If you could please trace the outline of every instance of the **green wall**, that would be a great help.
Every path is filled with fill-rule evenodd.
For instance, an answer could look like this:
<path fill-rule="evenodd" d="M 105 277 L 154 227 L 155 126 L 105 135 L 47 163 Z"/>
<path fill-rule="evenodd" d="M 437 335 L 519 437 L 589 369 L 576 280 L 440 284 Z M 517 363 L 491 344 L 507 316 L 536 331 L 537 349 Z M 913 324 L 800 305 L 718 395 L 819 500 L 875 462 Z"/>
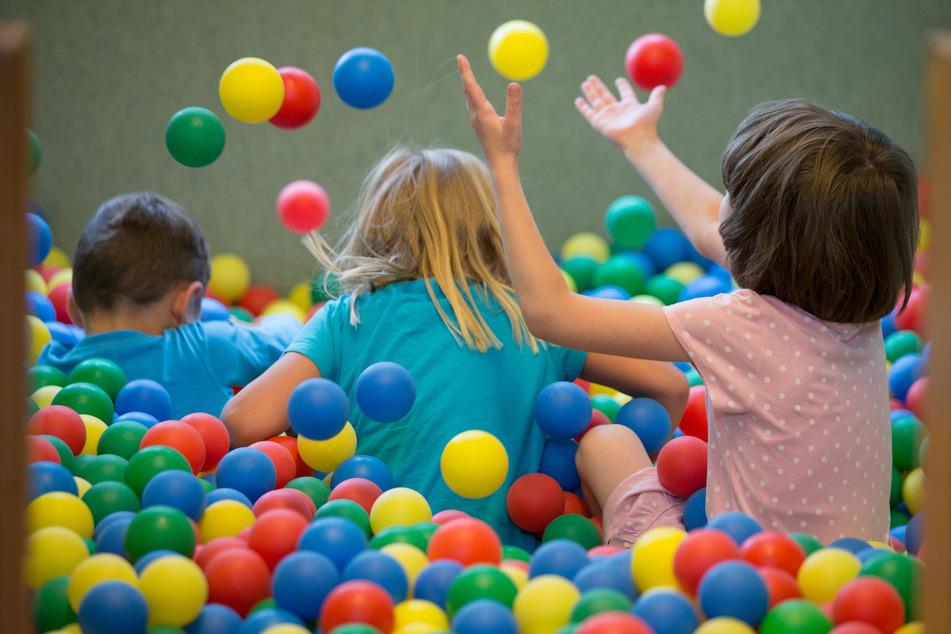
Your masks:
<path fill-rule="evenodd" d="M 609 80 L 624 73 L 623 55 L 634 38 L 649 32 L 664 32 L 681 44 L 686 60 L 683 78 L 668 95 L 660 132 L 674 151 L 704 177 L 719 185 L 719 156 L 734 126 L 758 101 L 799 96 L 854 114 L 893 135 L 919 162 L 923 156 L 924 44 L 929 29 L 951 28 L 951 2 L 941 0 L 764 0 L 761 21 L 749 34 L 733 39 L 716 34 L 704 21 L 701 0 L 445 0 L 1 0 L 0 19 L 28 20 L 35 34 L 34 129 L 43 143 L 43 161 L 33 181 L 34 198 L 51 222 L 55 243 L 70 254 L 83 226 L 101 202 L 118 193 L 149 189 L 181 202 L 203 226 L 214 253 L 233 251 L 248 261 L 255 280 L 285 292 L 313 273 L 313 263 L 298 238 L 279 223 L 274 209 L 277 192 L 292 179 L 311 179 L 325 187 L 333 203 L 327 233 L 335 235 L 346 225 L 353 196 L 369 166 L 393 144 L 446 145 L 479 151 L 464 106 L 454 55 L 467 53 L 491 101 L 501 106 L 506 82 L 491 69 L 485 49 L 494 27 L 510 19 L 530 19 L 544 30 L 550 42 L 550 60 L 541 74 L 525 83 L 522 179 L 548 246 L 555 251 L 573 232 L 603 231 L 603 212 L 613 199 L 626 194 L 652 195 L 614 147 L 594 133 L 572 105 L 582 79 L 594 72 Z M 309 71 L 321 87 L 323 102 L 317 117 L 304 128 L 291 131 L 233 120 L 223 109 L 216 90 L 223 70 L 236 59 L 250 56 Z M 340 55 L 358 45 L 382 50 L 394 64 L 396 83 L 389 100 L 373 110 L 354 110 L 334 94 L 331 71 Z M 221 117 L 228 139 L 222 156 L 210 166 L 192 170 L 175 162 L 164 147 L 164 129 L 171 115 L 185 106 L 206 106 Z M 670 218 L 658 207 L 658 224 L 670 224 Z"/>

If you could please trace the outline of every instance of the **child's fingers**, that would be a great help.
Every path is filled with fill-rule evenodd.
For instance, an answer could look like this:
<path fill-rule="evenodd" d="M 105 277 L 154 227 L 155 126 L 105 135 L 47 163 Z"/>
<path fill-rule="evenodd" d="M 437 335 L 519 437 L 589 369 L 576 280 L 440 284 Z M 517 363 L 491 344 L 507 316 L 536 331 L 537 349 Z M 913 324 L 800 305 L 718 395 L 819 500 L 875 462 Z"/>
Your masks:
<path fill-rule="evenodd" d="M 577 109 L 586 119 L 590 120 L 595 114 L 595 112 L 584 98 L 580 97 L 575 99 L 574 103 Z"/>
<path fill-rule="evenodd" d="M 620 77 L 615 80 L 615 84 L 618 90 L 619 96 L 622 101 L 629 100 L 638 101 L 636 94 L 632 86 L 625 78 Z"/>
<path fill-rule="evenodd" d="M 462 80 L 466 102 L 470 114 L 474 114 L 487 100 L 481 88 L 476 80 L 466 57 L 460 54 L 457 59 Z"/>
<path fill-rule="evenodd" d="M 595 111 L 607 105 L 616 101 L 615 97 L 599 78 L 595 76 L 590 76 L 582 85 L 582 91 L 584 96 Z"/>

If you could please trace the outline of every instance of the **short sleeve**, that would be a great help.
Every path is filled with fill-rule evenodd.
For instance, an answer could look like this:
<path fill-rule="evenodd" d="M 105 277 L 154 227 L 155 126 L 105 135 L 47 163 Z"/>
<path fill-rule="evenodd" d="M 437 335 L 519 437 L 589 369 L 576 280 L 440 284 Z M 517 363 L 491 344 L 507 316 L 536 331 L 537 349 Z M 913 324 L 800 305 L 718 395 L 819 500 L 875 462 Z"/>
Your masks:
<path fill-rule="evenodd" d="M 327 303 L 313 315 L 303 327 L 294 340 L 287 348 L 287 352 L 294 352 L 304 355 L 313 362 L 324 377 L 339 382 L 339 369 L 336 359 L 340 359 L 340 334 L 345 327 L 349 327 L 349 301 L 334 300 Z"/>
<path fill-rule="evenodd" d="M 218 321 L 201 322 L 208 351 L 208 361 L 214 373 L 225 385 L 244 385 L 256 378 L 278 359 L 300 329 L 300 321 L 291 315 L 275 315 L 262 321 L 259 325 L 249 326 L 224 320 Z"/>

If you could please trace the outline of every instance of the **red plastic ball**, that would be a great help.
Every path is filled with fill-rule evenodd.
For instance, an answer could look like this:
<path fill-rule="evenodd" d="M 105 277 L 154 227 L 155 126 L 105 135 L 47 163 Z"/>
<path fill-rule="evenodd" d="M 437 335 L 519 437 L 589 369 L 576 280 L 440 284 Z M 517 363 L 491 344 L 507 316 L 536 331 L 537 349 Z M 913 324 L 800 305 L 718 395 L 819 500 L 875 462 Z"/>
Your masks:
<path fill-rule="evenodd" d="M 284 97 L 281 108 L 268 122 L 282 129 L 295 129 L 306 125 L 318 112 L 321 101 L 321 96 L 318 84 L 310 74 L 300 68 L 292 67 L 284 67 L 277 69 L 284 83 Z"/>
<path fill-rule="evenodd" d="M 849 621 L 839 625 L 830 630 L 828 634 L 883 634 L 881 630 L 878 628 L 866 623 L 857 621 Z"/>
<path fill-rule="evenodd" d="M 576 494 L 571 492 L 563 492 L 564 500 L 564 506 L 562 514 L 577 514 L 585 517 L 590 518 L 591 514 L 587 506 L 582 498 Z"/>
<path fill-rule="evenodd" d="M 200 435 L 203 441 L 205 449 L 205 458 L 200 471 L 205 472 L 215 469 L 222 458 L 226 455 L 230 448 L 230 436 L 223 422 L 218 418 L 210 414 L 197 412 L 182 417 L 180 422 L 184 423 L 194 428 Z"/>
<path fill-rule="evenodd" d="M 271 595 L 271 573 L 265 560 L 255 551 L 249 548 L 228 548 L 214 556 L 208 563 L 205 569 L 208 586 L 208 603 L 218 603 L 230 607 L 243 617 L 258 603 Z"/>
<path fill-rule="evenodd" d="M 664 85 L 669 88 L 676 84 L 682 74 L 684 63 L 683 54 L 678 44 L 668 36 L 657 33 L 650 33 L 637 38 L 629 47 L 625 56 L 625 65 L 628 75 L 635 84 L 645 90 L 651 90 L 658 85 Z"/>
<path fill-rule="evenodd" d="M 759 572 L 766 584 L 769 595 L 769 607 L 770 609 L 777 604 L 787 599 L 800 599 L 804 597 L 795 577 L 784 570 L 779 568 L 767 567 L 758 568 Z"/>
<path fill-rule="evenodd" d="M 69 325 L 73 323 L 68 313 L 67 306 L 67 300 L 68 294 L 71 288 L 71 283 L 64 283 L 50 289 L 47 296 L 54 308 L 56 321 Z"/>
<path fill-rule="evenodd" d="M 328 501 L 340 499 L 347 499 L 357 503 L 369 514 L 375 501 L 382 493 L 381 487 L 374 482 L 365 478 L 356 477 L 349 478 L 335 485 L 328 495 Z"/>
<path fill-rule="evenodd" d="M 482 520 L 470 517 L 453 520 L 437 528 L 433 534 L 428 545 L 427 554 L 430 561 L 441 559 L 451 559 L 466 566 L 478 563 L 499 564 L 502 556 L 502 545 L 499 536 L 491 526 Z"/>
<path fill-rule="evenodd" d="M 678 544 L 674 554 L 673 565 L 674 574 L 680 584 L 689 595 L 695 596 L 701 579 L 708 569 L 718 563 L 739 557 L 739 549 L 734 539 L 725 532 L 710 528 L 696 528 L 688 533 L 686 537 Z"/>
<path fill-rule="evenodd" d="M 342 582 L 327 594 L 321 607 L 319 621 L 324 631 L 331 632 L 337 627 L 347 623 L 361 623 L 370 625 L 383 632 L 391 632 L 394 624 L 394 605 L 392 596 L 379 584 L 366 580 L 355 579 Z"/>
<path fill-rule="evenodd" d="M 911 330 L 923 335 L 926 333 L 928 308 L 930 292 L 930 285 L 924 283 L 923 285 L 914 287 L 909 294 L 908 302 L 903 312 L 895 314 L 894 322 L 897 329 L 902 330 Z"/>
<path fill-rule="evenodd" d="M 921 422 L 926 422 L 927 413 L 926 409 L 928 388 L 929 384 L 929 376 L 923 376 L 912 383 L 905 395 L 905 405 Z"/>
<path fill-rule="evenodd" d="M 785 534 L 773 531 L 764 531 L 748 536 L 740 546 L 740 557 L 760 568 L 768 567 L 779 568 L 794 576 L 798 573 L 799 568 L 806 557 L 805 551 L 797 541 Z"/>
<path fill-rule="evenodd" d="M 608 424 L 611 422 L 606 414 L 596 408 L 592 408 L 592 413 L 591 420 L 586 428 L 581 433 L 574 437 L 575 442 L 580 442 L 581 438 L 592 428 L 601 425 Z"/>
<path fill-rule="evenodd" d="M 667 442 L 661 449 L 657 457 L 656 467 L 658 479 L 664 487 L 676 495 L 687 497 L 706 485 L 707 459 L 708 443 L 696 437 L 687 435 L 674 438 Z"/>
<path fill-rule="evenodd" d="M 265 493 L 255 501 L 252 507 L 252 511 L 255 517 L 261 517 L 264 513 L 276 509 L 287 509 L 297 512 L 309 522 L 313 519 L 316 512 L 316 506 L 314 502 L 307 494 L 300 490 L 291 488 L 280 488 Z"/>
<path fill-rule="evenodd" d="M 180 452 L 186 459 L 194 475 L 200 473 L 205 461 L 205 446 L 201 434 L 194 428 L 188 424 L 177 420 L 169 420 L 158 423 L 147 430 L 142 439 L 140 449 L 158 445 L 170 447 Z"/>
<path fill-rule="evenodd" d="M 851 621 L 860 621 L 875 626 L 885 634 L 890 634 L 903 625 L 905 621 L 905 606 L 902 597 L 892 584 L 879 577 L 871 575 L 860 575 L 844 584 L 835 594 L 832 604 L 833 623 L 839 624 Z"/>
<path fill-rule="evenodd" d="M 59 454 L 54 445 L 48 439 L 34 435 L 30 435 L 26 437 L 27 443 L 27 459 L 28 463 L 32 463 L 46 461 L 61 464 L 61 459 Z"/>
<path fill-rule="evenodd" d="M 708 440 L 708 422 L 706 404 L 706 388 L 702 385 L 689 387 L 689 392 L 687 404 L 684 412 L 679 423 L 679 428 L 683 434 L 696 437 L 706 441 Z"/>
<path fill-rule="evenodd" d="M 30 418 L 27 424 L 27 430 L 28 434 L 54 436 L 64 441 L 75 456 L 81 453 L 85 445 L 86 439 L 86 428 L 82 418 L 75 410 L 63 405 L 49 405 L 35 412 Z"/>
<path fill-rule="evenodd" d="M 196 564 L 207 572 L 207 567 L 210 562 L 215 556 L 224 551 L 234 548 L 248 549 L 248 545 L 245 540 L 235 536 L 221 536 L 213 539 L 205 544 L 201 544 L 196 547 L 196 551 L 193 558 Z"/>
<path fill-rule="evenodd" d="M 654 630 L 644 621 L 640 618 L 631 614 L 610 611 L 595 614 L 585 619 L 575 631 L 575 634 L 653 634 Z"/>
<path fill-rule="evenodd" d="M 314 469 L 307 464 L 300 455 L 298 449 L 298 443 L 297 438 L 293 436 L 280 435 L 269 438 L 268 440 L 279 444 L 289 451 L 294 458 L 296 467 L 295 474 L 295 478 L 310 476 L 314 476 Z"/>
<path fill-rule="evenodd" d="M 276 205 L 279 218 L 286 228 L 295 233 L 302 234 L 318 229 L 326 220 L 329 214 L 330 201 L 325 191 L 319 184 L 306 180 L 297 180 L 286 185 L 279 194 Z"/>
<path fill-rule="evenodd" d="M 259 316 L 266 306 L 272 302 L 281 299 L 281 295 L 276 290 L 269 286 L 265 285 L 252 285 L 238 302 L 238 306 L 248 310 L 253 316 Z"/>
<path fill-rule="evenodd" d="M 529 473 L 520 477 L 513 482 L 506 496 L 506 505 L 509 516 L 518 527 L 530 532 L 539 532 L 544 530 L 552 520 L 561 515 L 565 507 L 565 496 L 560 484 L 553 477 L 540 473 Z"/>
<path fill-rule="evenodd" d="M 300 536 L 311 522 L 296 511 L 289 509 L 272 509 L 257 517 L 251 526 L 248 536 L 248 546 L 263 558 L 269 569 L 273 571 L 279 562 L 287 555 L 296 550 Z"/>
<path fill-rule="evenodd" d="M 275 488 L 283 488 L 285 485 L 296 477 L 296 464 L 294 456 L 283 446 L 277 443 L 266 440 L 253 443 L 249 446 L 260 450 L 265 453 L 274 465 L 276 472 L 276 481 Z"/>
<path fill-rule="evenodd" d="M 434 514 L 432 518 L 432 522 L 441 525 L 445 524 L 454 519 L 466 518 L 471 517 L 463 511 L 452 509 L 447 509 Z"/>

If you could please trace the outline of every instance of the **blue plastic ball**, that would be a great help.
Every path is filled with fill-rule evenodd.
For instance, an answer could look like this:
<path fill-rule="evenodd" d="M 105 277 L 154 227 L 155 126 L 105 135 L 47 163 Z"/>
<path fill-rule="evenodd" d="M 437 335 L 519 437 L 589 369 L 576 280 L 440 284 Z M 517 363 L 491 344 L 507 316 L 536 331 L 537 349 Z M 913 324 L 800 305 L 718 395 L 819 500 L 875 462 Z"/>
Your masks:
<path fill-rule="evenodd" d="M 160 421 L 169 420 L 171 413 L 171 399 L 167 390 L 158 382 L 148 379 L 135 379 L 128 382 L 119 390 L 115 400 L 115 410 L 117 415 L 122 415 L 131 412 L 143 412 L 152 416 Z"/>
<path fill-rule="evenodd" d="M 287 404 L 287 413 L 290 425 L 299 434 L 309 439 L 319 441 L 331 439 L 340 433 L 346 425 L 349 415 L 349 400 L 346 393 L 336 382 L 323 378 L 311 378 L 302 382 L 292 391 Z"/>
<path fill-rule="evenodd" d="M 149 564 L 161 558 L 169 556 L 178 557 L 186 557 L 179 552 L 168 549 L 158 549 L 153 551 L 148 552 L 143 555 L 135 562 L 134 567 L 136 574 L 141 575 L 141 574 Z"/>
<path fill-rule="evenodd" d="M 39 291 L 33 290 L 27 290 L 25 294 L 26 308 L 27 314 L 35 316 L 44 322 L 50 322 L 56 320 L 55 308 L 47 296 Z"/>
<path fill-rule="evenodd" d="M 904 401 L 909 389 L 914 382 L 926 374 L 922 354 L 912 352 L 903 355 L 894 361 L 890 366 L 887 377 L 888 385 L 892 394 L 896 399 Z"/>
<path fill-rule="evenodd" d="M 334 88 L 341 100 L 353 108 L 368 109 L 382 104 L 391 94 L 394 84 L 394 73 L 392 65 L 388 58 L 379 51 L 368 47 L 357 47 L 346 52 L 337 60 L 332 77 Z"/>
<path fill-rule="evenodd" d="M 724 293 L 729 293 L 732 289 L 730 282 L 715 275 L 705 274 L 697 277 L 689 281 L 679 293 L 677 300 L 681 302 L 702 297 L 710 297 Z"/>
<path fill-rule="evenodd" d="M 268 456 L 258 449 L 250 447 L 241 447 L 228 452 L 220 461 L 216 471 L 218 486 L 235 489 L 246 495 L 252 503 L 265 493 L 275 489 L 277 476 L 275 466 Z"/>
<path fill-rule="evenodd" d="M 298 550 L 315 552 L 327 558 L 335 565 L 338 572 L 342 572 L 353 557 L 367 549 L 368 543 L 366 535 L 360 526 L 347 518 L 335 516 L 330 516 L 315 519 L 300 535 L 298 543 Z"/>
<path fill-rule="evenodd" d="M 706 526 L 707 522 L 706 511 L 706 487 L 702 487 L 688 497 L 683 513 L 683 521 L 685 529 L 689 531 L 698 528 Z"/>
<path fill-rule="evenodd" d="M 621 287 L 616 285 L 604 285 L 596 288 L 584 291 L 580 294 L 587 296 L 603 299 L 609 299 L 623 301 L 631 299 L 631 295 L 628 291 Z"/>
<path fill-rule="evenodd" d="M 27 247 L 27 253 L 28 259 L 26 268 L 32 268 L 41 264 L 49 254 L 52 247 L 52 233 L 48 223 L 43 218 L 36 214 L 32 213 L 26 213 Z"/>
<path fill-rule="evenodd" d="M 111 522 L 101 531 L 97 534 L 94 534 L 94 541 L 96 545 L 95 553 L 110 553 L 126 557 L 125 540 L 128 528 L 134 518 L 134 513 L 132 517 L 125 516 L 115 521 Z"/>
<path fill-rule="evenodd" d="M 250 613 L 240 627 L 238 634 L 261 634 L 273 626 L 283 624 L 292 624 L 307 627 L 303 620 L 294 614 L 281 608 L 263 607 Z"/>
<path fill-rule="evenodd" d="M 650 257 L 655 264 L 656 270 L 661 271 L 665 270 L 674 264 L 687 259 L 689 242 L 679 230 L 669 227 L 662 227 L 655 230 L 647 240 L 643 247 L 643 251 Z"/>
<path fill-rule="evenodd" d="M 640 618 L 653 628 L 654 634 L 692 634 L 699 626 L 699 618 L 691 601 L 683 593 L 663 587 L 652 589 L 641 596 L 634 603 L 631 613 Z"/>
<path fill-rule="evenodd" d="M 234 609 L 222 604 L 209 603 L 202 607 L 197 617 L 183 628 L 186 634 L 235 634 L 241 627 L 243 619 Z"/>
<path fill-rule="evenodd" d="M 76 620 L 83 632 L 99 634 L 135 634 L 144 632 L 148 625 L 149 609 L 146 599 L 140 590 L 129 582 L 106 580 L 95 584 L 87 592 L 80 602 Z"/>
<path fill-rule="evenodd" d="M 636 261 L 641 270 L 643 271 L 645 279 L 648 279 L 659 272 L 658 271 L 654 262 L 649 255 L 642 251 L 631 251 L 622 251 L 623 254 Z"/>
<path fill-rule="evenodd" d="M 894 311 L 881 318 L 880 323 L 884 339 L 898 330 L 895 321 L 895 316 Z"/>
<path fill-rule="evenodd" d="M 763 530 L 759 522 L 747 514 L 737 511 L 728 511 L 715 516 L 707 521 L 708 528 L 714 528 L 722 531 L 731 536 L 739 546 L 750 536 Z"/>
<path fill-rule="evenodd" d="M 575 458 L 579 444 L 572 439 L 564 440 L 546 439 L 542 451 L 538 472 L 549 476 L 556 480 L 564 491 L 573 491 L 580 486 L 580 479 L 575 462 Z"/>
<path fill-rule="evenodd" d="M 728 560 L 716 564 L 707 570 L 701 579 L 697 593 L 701 608 L 708 619 L 719 617 L 731 617 L 742 621 L 755 628 L 766 614 L 769 604 L 769 591 L 764 579 L 750 563 L 738 560 Z"/>
<path fill-rule="evenodd" d="M 398 364 L 384 361 L 376 363 L 368 367 L 360 374 L 355 383 L 355 398 L 360 409 L 370 420 L 386 423 L 398 420 L 407 414 L 413 406 L 416 395 L 415 383 L 407 370 Z"/>
<path fill-rule="evenodd" d="M 226 487 L 217 487 L 206 494 L 206 505 L 209 506 L 218 501 L 227 499 L 238 501 L 250 508 L 254 505 L 248 496 L 242 492 L 232 488 Z"/>
<path fill-rule="evenodd" d="M 117 422 L 123 420 L 129 420 L 140 423 L 147 428 L 150 428 L 159 423 L 159 419 L 152 415 L 145 412 L 137 411 L 130 411 L 117 416 L 116 417 L 113 422 Z"/>
<path fill-rule="evenodd" d="M 439 559 L 426 564 L 418 574 L 413 587 L 413 594 L 414 598 L 430 601 L 445 610 L 447 605 L 447 596 L 449 588 L 454 579 L 464 570 L 464 566 L 455 560 L 447 559 Z"/>
<path fill-rule="evenodd" d="M 629 559 L 623 561 L 612 557 L 595 557 L 574 575 L 572 581 L 579 591 L 583 593 L 588 590 L 602 588 L 617 590 L 632 599 L 638 595 L 631 572 L 631 565 Z"/>
<path fill-rule="evenodd" d="M 553 574 L 561 576 L 569 580 L 573 579 L 589 562 L 587 550 L 580 544 L 574 540 L 558 538 L 542 543 L 532 555 L 529 565 L 529 577 L 533 578 L 545 574 Z"/>
<path fill-rule="evenodd" d="M 288 555 L 280 561 L 273 572 L 272 581 L 273 596 L 278 607 L 292 613 L 306 621 L 311 621 L 318 617 L 326 595 L 340 582 L 340 574 L 335 564 L 327 557 L 319 553 L 307 550 L 301 550 Z"/>
<path fill-rule="evenodd" d="M 925 540 L 925 515 L 926 511 L 920 511 L 911 517 L 902 536 L 902 540 L 908 552 L 916 556 Z"/>
<path fill-rule="evenodd" d="M 70 493 L 79 496 L 77 483 L 69 469 L 58 463 L 46 461 L 40 461 L 28 465 L 27 471 L 28 489 L 28 500 L 32 501 L 41 495 L 55 491 Z"/>
<path fill-rule="evenodd" d="M 631 399 L 620 408 L 615 418 L 615 423 L 624 425 L 631 429 L 638 437 L 649 455 L 657 453 L 670 438 L 672 433 L 672 425 L 669 413 L 660 403 L 650 398 L 641 397 Z"/>
<path fill-rule="evenodd" d="M 358 454 L 344 460 L 333 472 L 331 483 L 332 487 L 349 478 L 362 478 L 372 481 L 380 487 L 381 491 L 386 491 L 394 487 L 395 482 L 391 471 L 380 459 L 373 456 Z"/>
<path fill-rule="evenodd" d="M 209 297 L 202 297 L 201 304 L 200 321 L 226 321 L 230 319 L 231 314 L 227 307 L 219 300 Z"/>
<path fill-rule="evenodd" d="M 121 510 L 110 513 L 101 519 L 96 525 L 93 532 L 93 541 L 97 540 L 101 533 L 113 523 L 118 522 L 130 522 L 135 517 L 136 513 L 135 511 L 125 510 Z"/>
<path fill-rule="evenodd" d="M 857 554 L 864 550 L 870 549 L 874 548 L 869 542 L 855 537 L 842 537 L 831 542 L 825 547 L 830 548 L 837 548 L 849 551 L 854 554 Z"/>
<path fill-rule="evenodd" d="M 585 430 L 591 421 L 592 411 L 591 401 L 587 393 L 577 384 L 565 381 L 558 381 L 543 388 L 536 397 L 534 405 L 534 415 L 536 423 L 547 436 L 561 440 L 573 438 Z"/>
<path fill-rule="evenodd" d="M 401 563 L 391 556 L 383 552 L 375 550 L 366 550 L 352 558 L 345 567 L 341 577 L 341 581 L 349 581 L 359 579 L 373 581 L 382 587 L 392 596 L 394 603 L 399 603 L 407 598 L 409 587 L 408 577 Z"/>
<path fill-rule="evenodd" d="M 188 472 L 177 470 L 167 470 L 157 474 L 148 482 L 143 490 L 141 498 L 143 508 L 156 505 L 162 505 L 171 506 L 180 510 L 193 520 L 199 521 L 203 515 L 207 504 L 205 490 L 198 478 Z"/>
<path fill-rule="evenodd" d="M 451 623 L 452 631 L 458 634 L 519 634 L 519 624 L 511 610 L 496 600 L 484 598 L 474 600 L 467 603 L 460 608 L 453 614 Z"/>

